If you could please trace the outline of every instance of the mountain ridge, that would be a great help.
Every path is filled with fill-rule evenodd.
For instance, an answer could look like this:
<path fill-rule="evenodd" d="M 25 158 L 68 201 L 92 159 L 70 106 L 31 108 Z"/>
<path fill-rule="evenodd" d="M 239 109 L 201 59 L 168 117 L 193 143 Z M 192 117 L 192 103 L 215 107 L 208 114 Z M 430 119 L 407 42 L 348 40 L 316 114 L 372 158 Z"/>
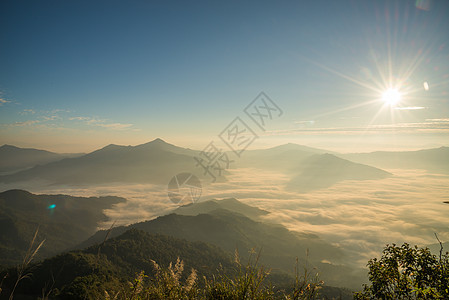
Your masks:
<path fill-rule="evenodd" d="M 67 157 L 75 157 L 83 154 L 75 153 L 59 153 L 51 152 L 46 150 L 31 148 L 23 148 L 12 145 L 5 144 L 0 147 L 0 173 L 6 174 L 7 173 L 13 173 L 22 170 L 28 169 L 33 167 L 37 165 L 40 165 L 60 160 Z"/>
<path fill-rule="evenodd" d="M 326 188 L 345 180 L 367 180 L 382 179 L 393 175 L 386 171 L 367 165 L 353 162 L 336 156 L 332 154 L 327 153 L 325 154 L 316 154 L 304 160 L 301 164 L 290 170 L 296 174 L 290 181 L 286 187 L 292 190 L 296 190 L 302 192 L 307 192 L 312 190 Z"/>
<path fill-rule="evenodd" d="M 153 234 L 160 234 L 188 240 L 205 242 L 219 247 L 229 253 L 234 253 L 237 247 L 243 260 L 247 259 L 248 251 L 254 248 L 262 250 L 261 263 L 270 267 L 291 273 L 291 266 L 297 256 L 303 264 L 306 258 L 306 249 L 309 249 L 308 262 L 315 266 L 325 274 L 325 281 L 332 285 L 352 287 L 362 283 L 351 274 L 356 270 L 339 264 L 345 254 L 338 248 L 326 242 L 315 236 L 305 235 L 290 231 L 282 225 L 257 222 L 241 214 L 224 209 L 217 209 L 207 213 L 203 213 L 193 216 L 172 214 L 161 216 L 155 219 L 124 226 L 115 227 L 110 231 L 101 230 L 96 233 L 86 241 L 77 246 L 77 248 L 85 248 L 102 242 L 106 235 L 113 237 L 117 236 L 132 228 L 138 229 Z M 338 274 L 346 274 L 343 279 Z M 322 263 L 322 260 L 333 263 Z"/>
<path fill-rule="evenodd" d="M 76 197 L 62 194 L 56 195 L 34 194 L 24 190 L 17 189 L 5 191 L 0 194 L 0 263 L 5 265 L 18 263 L 26 250 L 37 228 L 38 228 L 38 240 L 47 239 L 37 257 L 47 257 L 64 250 L 81 242 L 94 233 L 100 223 L 109 220 L 102 210 L 112 207 L 112 205 L 126 201 L 124 198 L 111 196 L 95 197 Z"/>

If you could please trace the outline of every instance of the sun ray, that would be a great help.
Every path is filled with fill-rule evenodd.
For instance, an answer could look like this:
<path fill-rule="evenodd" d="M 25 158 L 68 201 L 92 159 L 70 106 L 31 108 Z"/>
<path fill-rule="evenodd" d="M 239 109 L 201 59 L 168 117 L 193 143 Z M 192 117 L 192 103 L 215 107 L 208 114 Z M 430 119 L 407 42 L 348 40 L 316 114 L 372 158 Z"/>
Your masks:
<path fill-rule="evenodd" d="M 371 90 L 379 93 L 382 91 L 370 85 L 355 78 L 333 69 L 310 59 L 305 58 L 307 59 L 306 60 L 315 65 L 340 77 L 356 84 L 360 86 Z"/>

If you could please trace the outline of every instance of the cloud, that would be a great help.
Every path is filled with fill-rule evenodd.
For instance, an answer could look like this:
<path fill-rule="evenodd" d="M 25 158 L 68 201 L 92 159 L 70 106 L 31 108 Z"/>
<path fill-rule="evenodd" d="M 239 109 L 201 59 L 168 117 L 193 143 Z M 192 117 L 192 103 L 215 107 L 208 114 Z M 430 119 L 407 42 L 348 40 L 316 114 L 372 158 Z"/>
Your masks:
<path fill-rule="evenodd" d="M 72 111 L 65 109 L 54 109 L 48 112 L 51 114 L 54 114 L 62 112 L 66 113 L 70 113 Z"/>
<path fill-rule="evenodd" d="M 112 122 L 109 120 L 96 117 L 80 116 L 72 116 L 68 115 L 71 111 L 63 109 L 57 109 L 41 111 L 37 111 L 32 109 L 25 109 L 17 113 L 22 116 L 33 115 L 33 120 L 22 120 L 14 122 L 1 124 L 0 126 L 4 128 L 11 127 L 27 127 L 35 129 L 48 129 L 55 130 L 53 129 L 68 130 L 79 130 L 75 123 L 77 122 L 86 126 L 107 129 L 105 130 L 122 131 L 129 130 L 134 131 L 138 131 L 138 128 L 134 128 L 134 124 L 126 123 Z M 34 125 L 35 128 L 31 127 Z"/>
<path fill-rule="evenodd" d="M 305 120 L 301 121 L 296 121 L 294 122 L 295 124 L 300 126 L 301 127 L 310 127 L 315 125 L 315 121 L 313 120 Z"/>
<path fill-rule="evenodd" d="M 417 110 L 426 109 L 426 107 L 421 107 L 415 106 L 413 107 L 395 107 L 396 110 Z"/>
<path fill-rule="evenodd" d="M 300 194 L 283 189 L 290 178 L 284 174 L 255 169 L 246 168 L 229 170 L 228 182 L 210 184 L 204 181 L 201 201 L 214 198 L 225 198 L 234 197 L 247 204 L 267 210 L 272 213 L 264 217 L 266 221 L 282 224 L 291 230 L 315 234 L 324 240 L 341 248 L 346 254 L 346 263 L 364 267 L 369 258 L 378 257 L 385 244 L 407 242 L 412 244 L 425 245 L 435 243 L 434 232 L 437 232 L 443 241 L 449 240 L 449 221 L 447 217 L 449 213 L 449 205 L 442 203 L 449 200 L 447 189 L 449 185 L 449 175 L 429 174 L 421 170 L 389 170 L 395 175 L 389 179 L 361 181 L 344 181 L 329 188 Z M 59 193 L 83 196 L 115 195 L 127 198 L 128 202 L 117 205 L 105 212 L 116 224 L 128 224 L 151 219 L 169 212 L 177 207 L 167 198 L 167 186 L 148 184 L 116 184 L 85 187 L 50 187 L 41 184 L 31 187 L 14 185 L 14 188 L 25 188 L 33 192 L 46 193 Z M 111 223 L 101 224 L 101 228 L 107 228 Z M 3 190 L 9 188 L 1 184 Z"/>
<path fill-rule="evenodd" d="M 21 126 L 19 127 L 26 126 L 30 126 L 41 122 L 38 120 L 27 120 L 29 121 L 17 122 L 11 124 L 7 124 L 13 126 Z"/>
<path fill-rule="evenodd" d="M 31 109 L 24 109 L 23 111 L 19 112 L 19 114 L 24 115 L 31 114 L 35 114 L 36 112 L 35 110 Z"/>
<path fill-rule="evenodd" d="M 250 205 L 254 205 L 272 212 L 266 218 L 270 221 L 282 224 L 292 230 L 315 233 L 325 240 L 340 246 L 347 252 L 349 260 L 363 266 L 368 259 L 378 255 L 385 243 L 400 243 L 407 242 L 421 245 L 435 243 L 433 231 L 443 235 L 445 240 L 449 239 L 447 214 L 449 210 L 442 202 L 449 199 L 445 189 L 449 183 L 449 175 L 432 175 L 420 170 L 389 170 L 396 176 L 382 180 L 360 181 L 345 181 L 326 189 L 300 194 L 287 191 L 283 188 L 289 179 L 281 174 L 250 170 L 233 170 L 227 183 L 210 185 L 207 191 L 210 197 L 235 197 Z"/>
<path fill-rule="evenodd" d="M 69 120 L 72 120 L 85 121 L 89 120 L 91 118 L 86 117 L 82 117 L 78 116 L 79 117 L 70 117 Z"/>
<path fill-rule="evenodd" d="M 78 117 L 73 117 L 69 118 L 69 120 L 74 121 L 78 121 L 82 122 L 87 125 L 92 126 L 100 127 L 113 130 L 119 130 L 136 129 L 131 127 L 135 126 L 133 124 L 115 123 L 111 123 L 106 119 L 102 119 L 89 117 L 77 116 Z"/>
<path fill-rule="evenodd" d="M 387 124 L 369 125 L 365 127 L 326 127 L 318 128 L 304 127 L 293 129 L 267 131 L 265 135 L 294 135 L 298 134 L 305 135 L 344 134 L 342 135 L 355 134 L 359 134 L 361 133 L 366 134 L 393 133 L 391 134 L 404 133 L 431 132 L 449 133 L 449 118 L 441 118 L 439 119 L 427 119 L 423 122 L 407 122 L 391 124 Z M 406 107 L 405 109 L 422 109 L 419 107 Z"/>
<path fill-rule="evenodd" d="M 98 124 L 98 126 L 110 129 L 117 130 L 121 130 L 129 128 L 133 126 L 133 124 L 129 124 L 115 123 L 110 123 L 108 124 Z"/>
<path fill-rule="evenodd" d="M 447 123 L 449 123 L 449 118 L 440 118 L 438 119 L 426 119 L 426 121 L 431 122 Z"/>
<path fill-rule="evenodd" d="M 1 106 L 4 104 L 12 102 L 4 99 L 5 98 L 0 98 L 0 106 Z"/>
<path fill-rule="evenodd" d="M 204 181 L 201 201 L 214 198 L 225 198 L 234 197 L 249 205 L 254 205 L 272 213 L 263 218 L 267 221 L 282 224 L 291 230 L 315 234 L 324 240 L 341 248 L 346 254 L 346 263 L 364 267 L 369 258 L 378 257 L 385 244 L 407 242 L 412 244 L 425 245 L 435 243 L 434 232 L 437 232 L 443 241 L 449 240 L 449 218 L 449 205 L 442 203 L 449 200 L 447 189 L 449 185 L 449 175 L 431 174 L 421 170 L 389 170 L 395 175 L 388 179 L 360 181 L 343 181 L 329 188 L 301 194 L 283 189 L 290 178 L 284 174 L 255 169 L 229 169 L 228 182 L 210 184 Z M 85 187 L 50 187 L 40 184 L 33 186 L 22 186 L 15 184 L 13 188 L 21 188 L 40 193 L 59 193 L 83 196 L 115 195 L 127 198 L 128 202 L 116 205 L 105 213 L 118 224 L 128 224 L 155 218 L 177 208 L 167 197 L 167 186 L 148 184 L 116 184 Z M 0 185 L 1 190 L 5 190 L 12 187 Z M 100 226 L 104 228 L 111 226 L 108 222 Z"/>
<path fill-rule="evenodd" d="M 44 116 L 42 117 L 44 121 L 48 121 L 61 120 L 62 118 L 56 115 L 51 115 L 53 116 Z"/>

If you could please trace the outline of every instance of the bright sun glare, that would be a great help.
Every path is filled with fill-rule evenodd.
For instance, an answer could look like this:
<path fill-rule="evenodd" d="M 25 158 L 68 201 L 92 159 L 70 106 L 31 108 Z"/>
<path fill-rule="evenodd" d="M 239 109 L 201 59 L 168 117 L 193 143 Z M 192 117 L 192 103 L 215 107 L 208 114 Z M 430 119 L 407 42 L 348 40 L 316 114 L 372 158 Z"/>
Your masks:
<path fill-rule="evenodd" d="M 401 99 L 401 95 L 399 91 L 396 89 L 391 88 L 387 90 L 382 94 L 382 100 L 383 100 L 385 104 L 392 106 L 398 104 Z"/>

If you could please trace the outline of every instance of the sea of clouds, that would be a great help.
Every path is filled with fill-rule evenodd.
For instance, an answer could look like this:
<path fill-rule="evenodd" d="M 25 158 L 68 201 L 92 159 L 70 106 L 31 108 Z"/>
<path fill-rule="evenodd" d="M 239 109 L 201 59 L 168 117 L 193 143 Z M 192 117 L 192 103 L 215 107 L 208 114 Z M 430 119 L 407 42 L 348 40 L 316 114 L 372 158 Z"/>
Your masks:
<path fill-rule="evenodd" d="M 330 188 L 303 193 L 290 191 L 284 188 L 289 181 L 289 177 L 283 174 L 248 168 L 230 170 L 226 182 L 216 183 L 203 182 L 202 201 L 209 199 L 236 198 L 244 203 L 270 211 L 264 221 L 282 224 L 291 230 L 316 234 L 324 240 L 340 247 L 345 251 L 348 263 L 364 267 L 369 258 L 378 257 L 385 244 L 407 242 L 411 244 L 426 245 L 436 243 L 435 233 L 444 241 L 449 241 L 449 205 L 442 202 L 449 201 L 449 175 L 431 174 L 421 170 L 387 170 L 395 175 L 382 180 L 344 181 L 336 184 Z M 128 202 L 118 204 L 104 212 L 111 220 L 98 226 L 106 229 L 114 220 L 117 226 L 152 219 L 176 209 L 177 205 L 171 202 L 167 195 L 167 186 L 148 184 L 115 184 L 84 187 L 80 186 L 45 186 L 37 185 L 20 187 L 34 193 L 63 194 L 78 196 L 94 196 L 111 195 L 125 197 Z M 2 186 L 3 191 L 9 187 Z"/>

